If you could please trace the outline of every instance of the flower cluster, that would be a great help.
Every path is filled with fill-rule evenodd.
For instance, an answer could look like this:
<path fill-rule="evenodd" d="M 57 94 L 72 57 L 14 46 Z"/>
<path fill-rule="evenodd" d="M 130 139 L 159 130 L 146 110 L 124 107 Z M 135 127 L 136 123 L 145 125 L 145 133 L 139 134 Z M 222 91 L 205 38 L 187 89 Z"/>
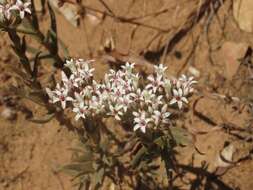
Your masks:
<path fill-rule="evenodd" d="M 5 0 L 2 0 L 0 3 L 0 14 L 2 18 L 1 20 L 5 20 L 9 21 L 10 20 L 12 15 L 14 15 L 14 17 L 17 13 L 21 19 L 23 19 L 25 15 L 25 13 L 31 14 L 31 10 L 30 9 L 31 2 L 29 1 L 23 2 L 25 1 L 17 0 L 14 4 L 12 0 L 9 4 L 9 2 Z"/>
<path fill-rule="evenodd" d="M 174 110 L 171 108 L 176 107 L 182 109 L 184 105 L 188 103 L 187 98 L 191 95 L 194 90 L 192 86 L 197 82 L 193 78 L 183 75 L 178 79 L 170 79 L 164 75 L 167 68 L 162 65 L 154 66 L 155 72 L 146 79 L 142 79 L 139 74 L 134 72 L 134 64 L 126 63 L 119 71 L 111 70 L 105 75 L 103 82 L 98 83 L 93 78 L 93 73 L 94 69 L 89 67 L 89 66 L 92 61 L 85 61 L 81 59 L 74 60 L 72 59 L 65 62 L 65 66 L 71 70 L 71 74 L 68 78 L 62 70 L 62 80 L 61 84 L 57 84 L 55 90 L 46 89 L 48 95 L 51 103 L 55 103 L 59 102 L 64 110 L 68 106 L 72 108 L 72 111 L 76 113 L 75 119 L 90 117 L 106 117 L 113 116 L 116 120 L 131 121 L 134 125 L 134 131 L 139 130 L 145 133 L 147 128 L 151 128 L 155 129 L 163 125 L 168 124 L 171 113 L 169 110 Z"/>

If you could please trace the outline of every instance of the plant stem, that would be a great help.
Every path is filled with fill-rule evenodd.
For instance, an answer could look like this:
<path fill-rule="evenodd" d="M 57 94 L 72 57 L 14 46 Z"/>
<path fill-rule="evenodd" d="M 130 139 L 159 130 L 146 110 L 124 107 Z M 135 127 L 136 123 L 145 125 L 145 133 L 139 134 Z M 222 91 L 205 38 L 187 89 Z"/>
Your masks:
<path fill-rule="evenodd" d="M 161 157 L 165 164 L 165 166 L 167 177 L 168 185 L 168 189 L 171 190 L 173 189 L 173 179 L 172 181 L 173 175 L 173 167 L 174 169 L 173 165 L 172 152 L 168 150 L 168 148 L 166 145 L 161 152 Z"/>

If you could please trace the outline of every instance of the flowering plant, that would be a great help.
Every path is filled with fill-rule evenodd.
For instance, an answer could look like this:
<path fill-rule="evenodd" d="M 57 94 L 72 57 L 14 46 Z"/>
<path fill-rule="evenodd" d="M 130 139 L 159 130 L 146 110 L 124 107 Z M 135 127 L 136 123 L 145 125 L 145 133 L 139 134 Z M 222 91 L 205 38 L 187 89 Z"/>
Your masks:
<path fill-rule="evenodd" d="M 92 60 L 86 61 L 82 59 L 71 59 L 66 61 L 65 67 L 69 69 L 68 77 L 64 71 L 61 72 L 61 82 L 56 84 L 56 88 L 52 90 L 48 88 L 46 88 L 50 103 L 60 106 L 63 110 L 70 109 L 75 115 L 75 120 L 83 120 L 85 127 L 91 127 L 85 131 L 89 134 L 84 140 L 85 146 L 89 146 L 93 153 L 98 152 L 97 156 L 91 156 L 83 162 L 78 161 L 73 164 L 66 166 L 66 170 L 72 170 L 76 171 L 76 166 L 81 166 L 84 164 L 92 163 L 89 167 L 81 171 L 77 172 L 75 176 L 81 176 L 86 178 L 86 172 L 92 174 L 88 181 L 93 179 L 92 175 L 101 180 L 94 182 L 95 186 L 101 184 L 105 176 L 115 172 L 115 168 L 122 167 L 126 167 L 115 151 L 111 152 L 109 147 L 105 148 L 102 136 L 101 130 L 103 131 L 105 127 L 101 129 L 104 118 L 112 117 L 123 124 L 128 124 L 131 130 L 136 131 L 137 138 L 141 143 L 141 147 L 131 161 L 131 166 L 141 174 L 144 168 L 139 166 L 144 156 L 149 154 L 147 160 L 152 160 L 152 157 L 161 156 L 165 163 L 168 176 L 170 172 L 169 160 L 173 154 L 168 152 L 175 146 L 170 143 L 182 144 L 182 139 L 181 137 L 183 132 L 174 127 L 169 127 L 173 120 L 173 115 L 176 115 L 176 110 L 183 110 L 188 103 L 188 99 L 194 91 L 193 85 L 197 83 L 194 78 L 183 75 L 177 79 L 173 77 L 166 77 L 166 70 L 168 68 L 161 64 L 154 67 L 154 72 L 145 78 L 135 71 L 135 63 L 128 63 L 122 65 L 120 69 L 116 71 L 112 69 L 104 75 L 103 80 L 99 82 L 95 80 L 93 74 L 95 68 L 91 68 Z M 113 133 L 107 131 L 107 141 L 114 140 L 118 138 Z M 107 160 L 116 159 L 113 163 L 104 163 L 104 155 Z M 85 156 L 85 151 L 77 160 Z M 152 167 L 145 172 L 152 172 Z M 116 145 L 119 146 L 120 142 L 116 140 Z M 105 171 L 109 171 L 107 175 Z"/>
<path fill-rule="evenodd" d="M 117 181 L 120 174 L 119 169 L 124 170 L 123 174 L 145 178 L 149 181 L 155 166 L 150 164 L 155 157 L 160 157 L 164 160 L 168 176 L 171 168 L 169 163 L 172 156 L 173 143 L 180 144 L 181 132 L 173 127 L 173 121 L 178 110 L 184 110 L 188 103 L 188 99 L 193 93 L 196 82 L 193 77 L 182 76 L 178 78 L 166 76 L 166 67 L 162 64 L 154 66 L 153 73 L 146 77 L 137 72 L 134 63 L 126 63 L 118 70 L 111 69 L 104 76 L 102 81 L 95 80 L 94 73 L 95 69 L 91 67 L 93 60 L 86 61 L 82 59 L 69 59 L 65 55 L 66 63 L 58 54 L 59 50 L 57 32 L 55 15 L 49 3 L 48 4 L 51 26 L 45 36 L 40 30 L 37 17 L 35 13 L 33 0 L 29 1 L 5 1 L 0 1 L 0 26 L 2 30 L 7 32 L 13 44 L 12 47 L 19 58 L 23 70 L 14 70 L 19 76 L 25 87 L 21 89 L 15 88 L 18 93 L 44 106 L 49 111 L 46 119 L 31 119 L 30 121 L 42 123 L 47 122 L 54 117 L 61 123 L 65 124 L 70 130 L 77 130 L 82 146 L 78 153 L 83 152 L 76 158 L 75 163 L 65 168 L 77 171 L 76 177 L 81 179 L 81 185 L 87 178 L 89 182 L 95 179 L 95 186 L 102 184 L 105 176 Z M 61 81 L 50 88 L 44 88 L 38 77 L 38 66 L 41 60 L 48 58 L 52 59 L 56 68 L 61 70 Z M 129 127 L 123 131 L 132 137 L 119 140 L 119 135 L 104 125 L 105 118 L 111 118 Z M 36 51 L 29 58 L 27 54 L 27 45 L 24 37 L 20 38 L 19 33 L 34 37 L 45 48 Z M 82 121 L 84 125 L 83 129 L 67 124 L 71 124 L 64 113 L 66 109 L 71 110 L 75 116 L 75 120 Z M 131 150 L 136 145 L 137 149 L 131 154 Z"/>
<path fill-rule="evenodd" d="M 183 75 L 178 79 L 166 77 L 165 72 L 167 68 L 161 64 L 158 66 L 154 66 L 154 73 L 148 76 L 144 81 L 138 73 L 134 73 L 134 64 L 127 63 L 117 71 L 111 69 L 105 76 L 103 81 L 99 83 L 94 79 L 93 74 L 94 69 L 88 65 L 93 61 L 85 61 L 81 59 L 72 59 L 66 61 L 66 66 L 72 71 L 69 77 L 62 71 L 61 75 L 62 79 L 61 84 L 57 84 L 55 89 L 53 90 L 46 88 L 51 103 L 56 103 L 60 102 L 62 108 L 71 107 L 72 111 L 76 113 L 75 119 L 98 118 L 104 118 L 109 116 L 113 116 L 117 120 L 125 122 L 128 121 L 132 122 L 134 131 L 139 130 L 144 133 L 148 130 L 160 128 L 160 126 L 168 124 L 170 115 L 173 108 L 183 109 L 184 105 L 188 103 L 187 99 L 191 94 L 194 91 L 193 86 L 196 82 L 193 77 L 188 77 Z"/>

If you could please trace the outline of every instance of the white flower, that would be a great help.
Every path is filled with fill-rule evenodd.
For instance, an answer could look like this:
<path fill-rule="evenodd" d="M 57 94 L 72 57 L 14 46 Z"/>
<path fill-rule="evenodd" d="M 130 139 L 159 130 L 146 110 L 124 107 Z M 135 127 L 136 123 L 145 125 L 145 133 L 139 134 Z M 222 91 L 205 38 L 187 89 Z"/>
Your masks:
<path fill-rule="evenodd" d="M 126 64 L 121 66 L 121 68 L 125 71 L 128 76 L 131 74 L 134 68 L 135 63 L 130 64 L 128 61 Z"/>
<path fill-rule="evenodd" d="M 31 14 L 31 11 L 29 7 L 31 4 L 31 2 L 29 1 L 25 2 L 25 3 L 20 0 L 16 0 L 16 4 L 11 7 L 10 9 L 13 10 L 18 10 L 19 12 L 20 18 L 23 19 L 25 15 L 25 13 L 27 13 Z"/>
<path fill-rule="evenodd" d="M 167 124 L 169 122 L 168 117 L 172 114 L 169 112 L 167 112 L 167 104 L 165 104 L 161 109 L 161 111 L 157 110 L 155 110 L 153 115 L 152 116 L 153 119 L 156 126 L 157 126 L 161 123 L 163 124 Z"/>
<path fill-rule="evenodd" d="M 70 69 L 72 73 L 76 73 L 77 72 L 76 63 L 75 65 L 75 60 L 73 59 L 69 59 L 71 60 L 66 60 L 65 66 L 69 68 Z"/>
<path fill-rule="evenodd" d="M 76 80 L 75 79 L 74 75 L 72 74 L 68 80 L 68 78 L 64 72 L 62 71 L 61 73 L 63 85 L 68 89 L 70 90 L 74 88 L 74 87 L 78 87 L 78 84 Z"/>
<path fill-rule="evenodd" d="M 137 92 L 140 96 L 139 99 L 144 103 L 152 103 L 155 98 L 155 94 L 153 94 L 152 90 L 148 90 L 144 89 L 142 92 L 139 88 Z"/>
<path fill-rule="evenodd" d="M 194 80 L 194 77 L 189 77 L 189 78 L 185 75 L 181 75 L 181 78 L 180 76 L 179 81 L 181 81 L 183 86 L 190 86 L 197 83 L 198 82 Z"/>
<path fill-rule="evenodd" d="M 168 79 L 164 79 L 164 81 L 163 86 L 167 97 L 169 97 L 170 93 L 171 93 L 171 89 L 172 85 L 170 80 Z"/>
<path fill-rule="evenodd" d="M 194 80 L 194 77 L 189 77 L 189 79 L 186 75 L 182 75 L 177 81 L 177 85 L 176 83 L 177 88 L 182 88 L 184 96 L 186 96 L 193 92 L 194 90 L 195 89 L 191 86 L 197 83 L 198 82 Z"/>
<path fill-rule="evenodd" d="M 76 104 L 77 103 L 78 104 L 82 102 L 84 102 L 84 97 L 82 93 L 80 93 L 80 94 L 76 92 L 74 93 L 75 101 L 72 103 Z"/>
<path fill-rule="evenodd" d="M 10 3 L 9 5 L 8 3 L 4 5 L 0 4 L 0 12 L 4 17 L 5 19 L 10 20 L 11 14 L 10 9 L 11 11 L 10 6 L 11 8 Z"/>
<path fill-rule="evenodd" d="M 182 108 L 183 104 L 184 103 L 188 103 L 187 97 L 186 99 L 183 95 L 183 91 L 180 87 L 178 90 L 174 89 L 173 90 L 173 98 L 170 102 L 170 104 L 174 104 L 177 103 L 180 110 Z"/>
<path fill-rule="evenodd" d="M 138 73 L 136 74 L 132 74 L 130 79 L 132 87 L 133 87 L 133 90 L 137 90 L 138 89 L 139 81 L 139 74 Z"/>
<path fill-rule="evenodd" d="M 47 88 L 45 89 L 47 93 L 49 98 L 49 102 L 52 103 L 53 103 L 53 100 L 56 95 L 51 89 Z"/>
<path fill-rule="evenodd" d="M 81 118 L 85 119 L 86 117 L 88 107 L 84 105 L 84 102 L 80 102 L 79 104 L 74 104 L 77 106 L 73 108 L 73 112 L 74 112 L 76 113 L 75 120 L 77 120 Z"/>
<path fill-rule="evenodd" d="M 149 77 L 147 78 L 151 83 L 146 86 L 146 89 L 150 89 L 155 93 L 159 87 L 163 86 L 163 83 L 162 76 L 160 75 L 156 77 L 152 76 L 154 75 L 149 75 L 151 76 L 147 76 Z"/>
<path fill-rule="evenodd" d="M 105 106 L 104 102 L 103 101 L 103 100 L 98 97 L 94 96 L 93 97 L 92 95 L 91 100 L 89 103 L 89 107 L 94 110 L 94 112 L 97 114 L 101 114 L 99 113 L 104 112 Z"/>
<path fill-rule="evenodd" d="M 122 106 L 122 107 L 125 113 L 126 111 L 127 113 L 128 108 L 132 105 L 129 104 L 133 103 L 133 101 L 134 93 L 130 93 L 126 95 L 119 98 L 119 101 Z"/>
<path fill-rule="evenodd" d="M 167 67 L 164 67 L 163 64 L 159 64 L 158 66 L 155 65 L 154 67 L 155 71 L 157 74 L 157 76 L 161 76 L 159 75 L 164 76 L 164 72 L 166 71 Z"/>
<path fill-rule="evenodd" d="M 47 90 L 49 97 L 52 98 L 52 103 L 60 102 L 63 109 L 67 108 L 66 107 L 66 102 L 71 101 L 73 101 L 73 98 L 68 96 L 68 89 L 60 87 L 60 86 L 58 83 L 55 90 L 50 92 L 50 91 L 48 88 Z"/>
<path fill-rule="evenodd" d="M 116 120 L 121 120 L 121 117 L 123 114 L 122 110 L 123 106 L 119 104 L 117 104 L 114 106 L 113 107 L 110 103 L 109 107 L 110 113 L 107 114 L 110 115 L 114 116 Z"/>
<path fill-rule="evenodd" d="M 166 104 L 165 103 L 163 100 L 163 95 L 158 95 L 160 96 L 156 96 L 152 102 L 151 101 L 152 107 L 153 109 L 157 109 L 160 105 Z"/>
<path fill-rule="evenodd" d="M 89 86 L 85 86 L 80 93 L 83 97 L 91 98 L 93 93 L 93 87 L 88 85 Z"/>
<path fill-rule="evenodd" d="M 190 86 L 186 86 L 188 85 L 184 86 L 183 87 L 183 92 L 184 96 L 187 96 L 194 91 L 194 90 L 195 89 Z"/>
<path fill-rule="evenodd" d="M 77 71 L 81 74 L 82 78 L 86 80 L 87 81 L 94 75 L 92 74 L 94 70 L 94 68 L 89 68 L 89 66 L 87 62 L 83 62 L 82 65 L 81 69 L 80 69 Z"/>
<path fill-rule="evenodd" d="M 142 112 L 133 112 L 134 117 L 135 115 L 134 121 L 135 125 L 134 126 L 134 131 L 138 130 L 139 129 L 144 133 L 146 132 L 146 128 L 149 122 L 153 121 L 152 120 L 151 118 L 146 118 L 146 112 L 144 111 L 140 111 Z"/>

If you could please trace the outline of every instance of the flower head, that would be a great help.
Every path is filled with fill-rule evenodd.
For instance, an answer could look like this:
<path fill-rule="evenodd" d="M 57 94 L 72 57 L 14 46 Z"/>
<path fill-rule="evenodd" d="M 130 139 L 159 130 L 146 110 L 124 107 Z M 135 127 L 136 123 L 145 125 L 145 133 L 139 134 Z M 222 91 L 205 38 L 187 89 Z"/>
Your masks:
<path fill-rule="evenodd" d="M 159 126 L 159 124 L 165 124 L 169 123 L 169 119 L 168 118 L 171 114 L 171 113 L 167 111 L 167 107 L 168 107 L 166 103 L 161 109 L 162 110 L 154 110 L 154 115 L 153 113 L 152 118 L 156 126 Z"/>
<path fill-rule="evenodd" d="M 68 95 L 68 89 L 62 87 L 61 88 L 59 84 L 57 84 L 56 89 L 53 91 L 49 90 L 51 89 L 46 88 L 46 90 L 52 103 L 60 102 L 63 109 L 67 108 L 66 107 L 66 102 L 71 101 L 73 101 L 73 98 L 69 96 Z"/>
<path fill-rule="evenodd" d="M 88 108 L 89 107 L 85 106 L 84 102 L 80 102 L 79 104 L 75 104 L 76 106 L 72 109 L 74 110 L 72 111 L 76 113 L 75 120 L 79 120 L 81 118 L 85 119 L 86 118 L 87 110 L 88 112 Z"/>
<path fill-rule="evenodd" d="M 140 111 L 138 112 L 133 112 L 134 117 L 135 115 L 134 121 L 135 125 L 134 126 L 134 131 L 138 130 L 139 128 L 144 134 L 146 131 L 146 127 L 149 125 L 147 124 L 153 120 L 151 118 L 147 118 L 146 116 L 146 112 L 144 111 Z"/>
<path fill-rule="evenodd" d="M 20 18 L 23 19 L 25 15 L 25 13 L 27 13 L 31 14 L 31 12 L 30 7 L 31 3 L 32 2 L 28 1 L 24 3 L 24 2 L 20 0 L 16 0 L 16 4 L 15 4 L 9 9 L 14 10 L 20 11 L 19 12 Z"/>
<path fill-rule="evenodd" d="M 115 104 L 117 105 L 112 106 L 114 105 L 109 105 L 109 111 L 111 111 L 107 114 L 110 115 L 114 116 L 116 120 L 120 121 L 123 114 L 122 110 L 123 106 L 119 104 Z"/>
<path fill-rule="evenodd" d="M 11 11 L 10 13 L 11 8 L 10 10 L 11 6 L 11 5 L 7 3 L 5 4 L 0 4 L 0 12 L 3 16 L 5 19 L 10 20 L 11 16 Z"/>
<path fill-rule="evenodd" d="M 188 103 L 188 101 L 186 97 L 184 97 L 183 91 L 180 87 L 179 89 L 173 89 L 173 98 L 170 102 L 170 104 L 174 104 L 177 103 L 179 109 L 182 109 L 183 103 Z"/>
<path fill-rule="evenodd" d="M 157 75 L 157 76 L 161 76 L 159 75 L 164 76 L 165 72 L 167 68 L 168 67 L 164 67 L 163 64 L 159 64 L 157 67 L 155 64 L 154 68 Z"/>
<path fill-rule="evenodd" d="M 146 87 L 146 89 L 151 89 L 155 94 L 156 92 L 160 86 L 161 87 L 162 87 L 164 82 L 163 83 L 162 76 L 163 75 L 156 76 L 158 77 L 154 77 L 153 75 L 150 75 L 150 77 L 149 75 L 147 79 L 152 83 L 149 83 Z"/>

